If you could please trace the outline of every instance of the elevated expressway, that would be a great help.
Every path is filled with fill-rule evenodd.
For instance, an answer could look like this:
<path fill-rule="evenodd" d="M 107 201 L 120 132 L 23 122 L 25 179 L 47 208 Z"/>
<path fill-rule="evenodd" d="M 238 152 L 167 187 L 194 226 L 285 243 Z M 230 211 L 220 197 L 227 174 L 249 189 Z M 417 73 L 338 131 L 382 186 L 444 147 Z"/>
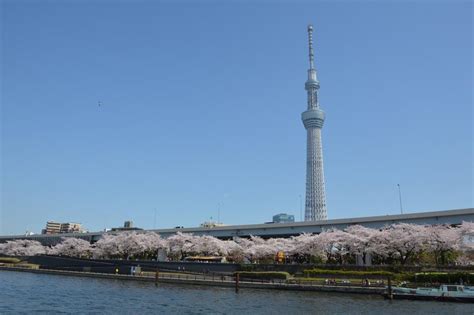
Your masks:
<path fill-rule="evenodd" d="M 342 229 L 352 225 L 360 225 L 372 228 L 380 228 L 384 226 L 399 223 L 407 223 L 425 225 L 434 225 L 441 224 L 458 225 L 465 221 L 469 221 L 474 222 L 474 208 L 467 208 L 454 210 L 413 213 L 406 214 L 353 218 L 308 222 L 282 223 L 239 225 L 223 226 L 210 228 L 198 227 L 194 228 L 162 229 L 146 230 L 158 233 L 163 237 L 167 237 L 178 232 L 187 233 L 191 233 L 195 235 L 208 235 L 224 239 L 230 239 L 234 237 L 248 237 L 252 235 L 266 238 L 275 237 L 288 237 L 305 233 L 320 233 L 321 231 L 333 228 Z M 40 241 L 43 245 L 53 245 L 61 241 L 62 237 L 74 237 L 84 239 L 95 243 L 105 232 L 93 232 L 91 233 L 78 233 L 46 235 L 34 235 L 26 236 L 22 235 L 10 236 L 0 236 L 0 243 L 10 240 L 21 239 L 27 239 Z M 123 233 L 121 232 L 106 232 L 109 233 Z"/>

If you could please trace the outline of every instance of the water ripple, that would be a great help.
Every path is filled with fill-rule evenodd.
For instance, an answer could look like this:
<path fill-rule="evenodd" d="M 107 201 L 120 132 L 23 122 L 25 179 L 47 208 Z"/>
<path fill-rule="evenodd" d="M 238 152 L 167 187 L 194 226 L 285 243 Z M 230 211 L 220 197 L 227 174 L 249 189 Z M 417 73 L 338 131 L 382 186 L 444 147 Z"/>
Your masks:
<path fill-rule="evenodd" d="M 277 291 L 243 289 L 237 294 L 230 288 L 160 284 L 156 287 L 153 283 L 116 280 L 73 277 L 5 271 L 0 271 L 0 314 L 170 314 L 372 314 L 463 314 L 474 315 L 472 305 L 464 304 L 417 301 L 387 301 L 378 296 L 311 292 Z"/>

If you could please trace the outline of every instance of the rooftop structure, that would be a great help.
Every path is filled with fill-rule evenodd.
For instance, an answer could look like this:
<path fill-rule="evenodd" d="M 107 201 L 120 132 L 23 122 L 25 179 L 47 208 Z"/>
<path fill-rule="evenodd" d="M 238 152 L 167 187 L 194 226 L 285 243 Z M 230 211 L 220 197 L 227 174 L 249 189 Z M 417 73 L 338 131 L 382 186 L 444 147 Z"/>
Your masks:
<path fill-rule="evenodd" d="M 210 220 L 211 221 L 206 221 L 201 224 L 200 226 L 204 228 L 212 228 L 225 226 L 225 225 L 219 222 L 217 222 Z M 181 226 L 180 228 L 182 228 Z"/>
<path fill-rule="evenodd" d="M 123 227 L 116 227 L 111 229 L 111 231 L 136 231 L 143 230 L 142 228 L 134 227 L 133 225 L 133 221 L 127 220 L 129 221 L 124 221 L 124 223 Z"/>
<path fill-rule="evenodd" d="M 295 222 L 295 220 L 294 215 L 290 215 L 285 213 L 281 213 L 273 216 L 273 222 L 271 223 L 290 223 Z"/>

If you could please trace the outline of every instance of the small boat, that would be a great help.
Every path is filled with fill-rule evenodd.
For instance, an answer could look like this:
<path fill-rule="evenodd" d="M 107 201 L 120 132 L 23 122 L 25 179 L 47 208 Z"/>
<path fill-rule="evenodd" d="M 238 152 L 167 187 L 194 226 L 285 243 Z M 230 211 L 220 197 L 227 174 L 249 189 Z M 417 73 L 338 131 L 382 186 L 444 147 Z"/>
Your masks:
<path fill-rule="evenodd" d="M 472 287 L 461 285 L 442 285 L 438 288 L 419 288 L 395 287 L 391 288 L 391 297 L 390 294 L 388 286 L 383 296 L 386 298 L 401 299 L 424 300 L 446 301 L 459 302 L 474 303 L 474 287 Z"/>

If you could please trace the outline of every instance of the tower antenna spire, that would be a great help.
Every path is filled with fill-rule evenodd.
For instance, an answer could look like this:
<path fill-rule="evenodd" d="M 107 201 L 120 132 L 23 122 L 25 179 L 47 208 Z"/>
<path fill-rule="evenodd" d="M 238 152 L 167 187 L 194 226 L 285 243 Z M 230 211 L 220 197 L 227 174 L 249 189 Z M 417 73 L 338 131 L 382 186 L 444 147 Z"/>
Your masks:
<path fill-rule="evenodd" d="M 324 112 L 319 105 L 318 91 L 320 86 L 314 66 L 313 37 L 312 39 L 313 26 L 310 24 L 307 28 L 308 33 L 310 69 L 308 71 L 308 78 L 304 85 L 307 92 L 307 110 L 302 113 L 302 120 L 307 132 L 307 162 L 306 185 L 305 221 L 314 221 L 327 220 L 327 213 L 325 191 L 325 185 L 323 165 L 322 138 L 321 133 L 325 118 Z"/>
<path fill-rule="evenodd" d="M 308 36 L 309 52 L 309 57 L 310 69 L 314 69 L 314 60 L 313 41 L 312 35 L 313 31 L 313 27 L 310 23 L 307 28 L 308 32 Z"/>

